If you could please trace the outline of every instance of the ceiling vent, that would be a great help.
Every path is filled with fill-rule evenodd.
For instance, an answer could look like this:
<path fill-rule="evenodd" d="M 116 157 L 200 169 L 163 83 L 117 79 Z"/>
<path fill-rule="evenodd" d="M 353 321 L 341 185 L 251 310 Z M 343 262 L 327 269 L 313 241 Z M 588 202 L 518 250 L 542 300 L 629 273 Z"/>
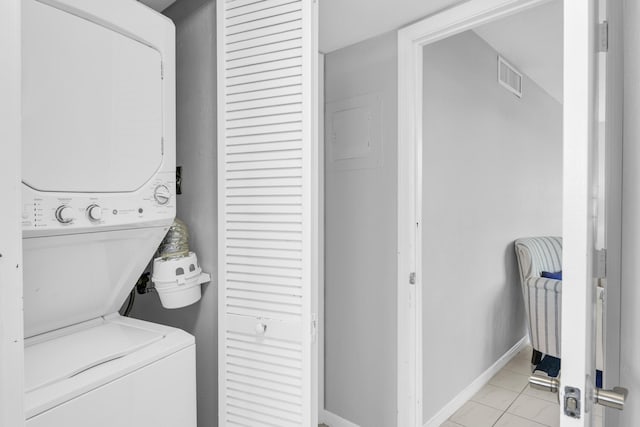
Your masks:
<path fill-rule="evenodd" d="M 522 85 L 523 75 L 502 57 L 498 55 L 498 82 L 509 91 L 518 97 L 522 97 Z"/>

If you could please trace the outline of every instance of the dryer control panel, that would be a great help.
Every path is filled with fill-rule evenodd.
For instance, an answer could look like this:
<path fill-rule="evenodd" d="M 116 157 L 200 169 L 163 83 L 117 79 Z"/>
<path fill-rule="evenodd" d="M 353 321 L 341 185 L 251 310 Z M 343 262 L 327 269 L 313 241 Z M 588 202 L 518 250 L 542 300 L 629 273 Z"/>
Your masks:
<path fill-rule="evenodd" d="M 132 228 L 170 223 L 175 215 L 176 202 L 175 187 L 175 175 L 171 173 L 161 173 L 139 190 L 129 193 L 67 193 L 39 192 L 23 184 L 22 223 L 24 237 L 34 237 L 43 235 L 80 233 L 99 229 L 103 231 L 110 229 Z"/>

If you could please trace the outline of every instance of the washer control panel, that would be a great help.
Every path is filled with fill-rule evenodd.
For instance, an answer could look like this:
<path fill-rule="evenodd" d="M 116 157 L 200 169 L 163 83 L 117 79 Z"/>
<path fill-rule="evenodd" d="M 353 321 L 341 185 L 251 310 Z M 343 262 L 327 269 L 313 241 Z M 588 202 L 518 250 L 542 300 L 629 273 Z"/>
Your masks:
<path fill-rule="evenodd" d="M 46 234 L 50 231 L 67 232 L 82 232 L 97 228 L 114 228 L 169 219 L 175 215 L 175 175 L 166 173 L 157 175 L 156 179 L 137 191 L 130 193 L 52 193 L 40 192 L 23 185 L 22 222 L 24 235 L 37 235 Z"/>

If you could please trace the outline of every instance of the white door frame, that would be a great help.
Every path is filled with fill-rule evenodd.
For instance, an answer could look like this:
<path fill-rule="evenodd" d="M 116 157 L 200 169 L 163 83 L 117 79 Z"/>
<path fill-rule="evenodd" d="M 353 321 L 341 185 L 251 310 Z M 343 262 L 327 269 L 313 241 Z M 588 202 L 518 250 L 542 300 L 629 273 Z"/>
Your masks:
<path fill-rule="evenodd" d="M 325 329 L 324 324 L 325 319 L 324 310 L 324 299 L 325 286 L 324 279 L 325 275 L 324 254 L 325 248 L 324 244 L 325 240 L 325 213 L 324 209 L 325 201 L 324 180 L 325 176 L 324 157 L 325 157 L 324 150 L 325 145 L 324 134 L 324 113 L 325 107 L 324 86 L 325 54 L 319 52 L 318 57 L 318 66 L 319 70 L 317 75 L 318 83 L 318 118 L 316 122 L 318 139 L 317 148 L 318 163 L 317 186 L 313 185 L 318 189 L 318 215 L 315 227 L 318 227 L 315 233 L 318 237 L 317 247 L 318 253 L 315 258 L 318 263 L 317 271 L 318 289 L 318 399 L 319 417 L 322 418 L 325 409 L 324 394 L 324 387 L 325 383 L 324 372 L 325 363 L 324 352 L 324 333 Z"/>
<path fill-rule="evenodd" d="M 398 31 L 398 238 L 398 340 L 397 347 L 398 379 L 398 427 L 423 427 L 423 385 L 422 300 L 423 286 L 421 266 L 422 234 L 422 131 L 423 46 L 481 25 L 545 3 L 550 0 L 472 0 L 443 11 Z"/>
<path fill-rule="evenodd" d="M 21 211 L 21 185 L 20 162 L 21 148 L 20 142 L 21 128 L 21 0 L 5 0 L 0 3 L 0 55 L 4 60 L 0 65 L 0 145 L 0 193 L 3 201 L 0 213 L 0 426 L 24 426 L 23 391 L 24 363 L 23 354 L 22 266 Z"/>

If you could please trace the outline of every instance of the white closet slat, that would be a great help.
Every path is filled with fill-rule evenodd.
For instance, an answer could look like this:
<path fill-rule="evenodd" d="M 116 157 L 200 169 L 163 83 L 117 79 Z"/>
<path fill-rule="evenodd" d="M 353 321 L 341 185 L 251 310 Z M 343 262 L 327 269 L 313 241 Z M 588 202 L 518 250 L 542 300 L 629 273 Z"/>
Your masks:
<path fill-rule="evenodd" d="M 300 289 L 302 285 L 300 279 L 292 278 L 267 277 L 263 276 L 258 277 L 255 275 L 244 273 L 238 273 L 228 272 L 229 281 L 228 286 L 230 287 L 237 286 L 238 283 L 244 283 L 269 286 L 279 286 L 285 288 L 296 288 Z"/>
<path fill-rule="evenodd" d="M 231 61 L 235 61 L 242 58 L 248 58 L 275 52 L 295 49 L 299 49 L 299 38 L 295 38 L 295 34 L 293 35 L 284 33 L 270 36 L 272 40 L 271 42 L 262 44 L 256 46 L 230 50 L 227 53 L 228 61 L 233 64 Z"/>
<path fill-rule="evenodd" d="M 227 0 L 223 3 L 225 3 L 224 8 L 227 13 L 232 10 L 237 9 L 248 6 L 254 4 L 263 4 L 267 2 L 267 0 Z"/>
<path fill-rule="evenodd" d="M 253 377 L 288 385 L 297 386 L 301 386 L 301 370 L 296 370 L 283 364 L 276 365 L 239 358 L 231 356 L 228 359 L 228 370 L 239 375 L 244 375 L 248 377 Z"/>
<path fill-rule="evenodd" d="M 267 197 L 274 196 L 294 196 L 299 197 L 299 192 L 300 188 L 297 186 L 283 186 L 281 187 L 262 187 L 256 188 L 252 187 L 231 189 L 227 190 L 230 197 L 253 196 Z M 274 221 L 273 220 L 267 221 L 258 221 L 254 220 L 250 221 L 245 220 L 245 222 L 256 223 L 281 223 L 279 222 L 292 223 L 288 220 Z M 238 221 L 236 218 L 234 222 Z M 300 225 L 299 221 L 297 224 Z"/>
<path fill-rule="evenodd" d="M 241 180 L 243 179 L 235 180 L 228 180 L 224 183 L 227 189 L 245 188 L 261 188 L 266 187 L 289 186 L 298 186 L 298 187 L 302 185 L 302 179 L 298 177 L 285 177 L 281 178 L 275 178 L 255 180 Z"/>
<path fill-rule="evenodd" d="M 235 383 L 230 385 L 229 389 L 229 394 L 236 393 L 243 395 L 250 395 L 254 396 L 258 399 L 269 399 L 277 402 L 281 402 L 286 405 L 288 404 L 295 405 L 301 405 L 301 398 L 298 396 L 292 396 L 292 395 L 271 390 L 265 390 L 260 388 L 247 386 L 246 384 L 240 383 Z M 229 354 L 235 354 L 234 350 L 229 350 Z"/>
<path fill-rule="evenodd" d="M 299 48 L 291 48 L 291 49 L 276 51 L 268 51 L 262 54 L 255 55 L 248 57 L 244 57 L 225 63 L 229 70 L 234 70 L 239 74 L 246 74 L 251 72 L 255 72 L 256 69 L 260 69 L 259 66 L 263 66 L 267 69 L 272 70 L 274 65 L 279 61 L 286 60 L 294 60 L 301 57 L 303 51 Z"/>
<path fill-rule="evenodd" d="M 254 261 L 239 263 L 233 263 L 233 257 L 227 257 L 227 271 L 232 272 L 242 272 L 250 274 L 286 278 L 301 279 L 301 268 L 292 266 L 282 266 L 275 263 L 265 265 L 265 263 Z M 232 231 L 227 233 L 232 234 Z"/>
<path fill-rule="evenodd" d="M 227 204 L 225 208 L 230 214 L 237 213 L 264 214 L 277 214 L 282 215 L 293 214 L 299 212 L 302 206 L 296 205 L 291 205 L 293 206 L 285 205 L 277 205 L 247 206 L 239 206 L 231 204 Z M 238 237 L 230 236 L 230 238 L 240 238 Z M 252 238 L 252 236 L 245 237 L 248 239 Z"/>
<path fill-rule="evenodd" d="M 302 81 L 301 75 L 287 75 L 280 78 L 273 78 L 265 80 L 257 80 L 251 83 L 232 85 L 227 88 L 227 93 L 230 102 L 243 102 L 271 97 L 272 92 L 266 92 L 270 90 L 277 90 L 286 87 L 296 87 L 298 91 L 288 91 L 277 95 L 286 95 L 299 94 L 300 92 Z M 239 97 L 243 94 L 246 94 L 246 97 Z"/>
<path fill-rule="evenodd" d="M 292 78 L 284 81 L 271 82 L 268 87 L 258 90 L 233 93 L 228 93 L 229 103 L 231 104 L 246 103 L 252 101 L 258 101 L 270 98 L 291 96 L 300 95 L 302 90 L 300 82 L 298 78 Z"/>
<path fill-rule="evenodd" d="M 226 49 L 227 53 L 234 53 L 238 51 L 265 46 L 275 43 L 291 40 L 299 40 L 302 36 L 301 28 L 295 23 L 289 23 L 290 27 L 283 27 L 279 28 L 275 31 L 272 29 L 262 37 L 252 37 L 248 39 L 240 40 L 227 44 Z"/>
<path fill-rule="evenodd" d="M 242 426 L 309 427 L 317 423 L 315 364 L 316 346 L 312 334 L 312 321 L 315 317 L 315 290 L 311 270 L 313 253 L 312 228 L 315 191 L 312 185 L 317 169 L 314 156 L 314 134 L 316 37 L 316 4 L 311 0 L 230 0 L 218 3 L 218 102 L 219 292 L 219 426 Z"/>
<path fill-rule="evenodd" d="M 259 161 L 239 161 L 241 162 L 231 161 L 228 162 L 228 180 L 251 179 L 257 177 L 261 178 L 278 177 L 282 178 L 289 177 L 300 176 L 302 165 L 299 157 L 293 156 L 290 158 L 284 158 Z"/>
<path fill-rule="evenodd" d="M 228 418 L 230 421 L 237 422 L 237 425 L 255 427 L 300 427 L 300 422 L 292 421 L 281 418 L 272 417 L 259 411 L 251 411 L 240 406 L 229 404 L 229 411 Z"/>
<path fill-rule="evenodd" d="M 240 3 L 238 4 L 232 2 L 232 6 L 228 4 L 226 10 L 227 12 L 227 16 L 234 17 L 239 15 L 251 13 L 273 7 L 289 3 L 293 1 L 300 1 L 298 0 L 274 0 L 270 2 L 253 0 L 244 0 L 244 4 Z"/>
<path fill-rule="evenodd" d="M 242 282 L 229 284 L 228 291 L 234 290 L 260 293 L 277 294 L 301 297 L 302 294 L 299 288 L 291 287 L 276 286 L 272 286 L 265 284 L 252 283 Z"/>
<path fill-rule="evenodd" d="M 301 141 L 296 139 L 291 140 L 285 140 L 248 144 L 244 145 L 240 144 L 231 145 L 227 146 L 227 151 L 230 156 L 245 154 L 270 152 L 279 151 L 301 150 L 302 146 Z"/>
<path fill-rule="evenodd" d="M 268 44 L 268 41 L 278 37 L 283 40 L 286 38 L 294 38 L 292 37 L 285 37 L 292 32 L 299 32 L 301 29 L 301 20 L 293 20 L 284 23 L 263 28 L 260 28 L 248 33 L 239 33 L 227 36 L 228 43 L 225 47 L 226 50 L 231 51 L 247 47 L 254 47 L 263 44 Z M 277 64 L 282 68 L 284 64 Z M 233 77 L 231 75 L 227 77 Z"/>
<path fill-rule="evenodd" d="M 248 246 L 236 246 L 228 245 L 227 250 L 228 256 L 239 255 L 262 257 L 271 257 L 287 259 L 295 259 L 300 260 L 301 258 L 300 250 L 288 249 L 267 248 L 256 246 L 252 247 Z"/>
<path fill-rule="evenodd" d="M 229 404 L 242 408 L 250 409 L 267 414 L 268 416 L 281 418 L 291 422 L 301 423 L 301 415 L 300 408 L 293 405 L 271 399 L 257 397 L 253 395 L 234 392 L 235 393 L 229 393 Z"/>
<path fill-rule="evenodd" d="M 229 138 L 237 138 L 254 136 L 259 135 L 267 135 L 279 133 L 288 133 L 301 131 L 302 125 L 301 121 L 292 121 L 294 122 L 277 123 L 273 123 L 265 125 L 247 126 L 236 128 L 227 128 L 227 133 Z"/>
<path fill-rule="evenodd" d="M 248 65 L 241 67 L 233 67 L 229 65 L 225 71 L 228 75 L 225 86 L 226 87 L 233 84 L 238 80 L 235 80 L 242 77 L 253 76 L 257 80 L 261 78 L 261 73 L 276 71 L 287 70 L 293 67 L 302 67 L 302 57 L 300 56 L 288 58 L 276 62 L 258 63 L 254 65 Z M 301 97 L 299 101 L 301 103 Z"/>
<path fill-rule="evenodd" d="M 280 304 L 261 301 L 242 299 L 237 299 L 230 295 L 228 298 L 225 310 L 228 314 L 232 314 L 257 319 L 267 316 L 272 319 L 289 322 L 295 322 L 299 321 L 302 315 L 300 307 L 281 303 Z"/>
<path fill-rule="evenodd" d="M 236 238 L 227 242 L 226 246 L 233 247 L 242 247 L 266 249 L 282 250 L 301 251 L 302 249 L 301 241 L 289 240 L 281 240 L 265 241 L 261 239 L 240 239 Z"/>
<path fill-rule="evenodd" d="M 250 31 L 255 28 L 264 26 L 267 20 L 270 24 L 275 21 L 276 24 L 286 20 L 290 20 L 292 15 L 299 19 L 301 18 L 301 9 L 302 5 L 300 0 L 282 3 L 277 0 L 267 2 L 268 7 L 252 12 L 241 14 L 237 14 L 233 16 L 227 16 L 225 22 L 228 33 L 237 33 L 236 28 L 240 27 L 243 31 Z"/>
<path fill-rule="evenodd" d="M 287 168 L 262 169 L 227 170 L 227 175 L 229 180 L 252 179 L 274 178 L 295 177 L 301 177 L 303 172 L 300 167 L 289 167 Z"/>
<path fill-rule="evenodd" d="M 295 232 L 299 234 L 302 232 L 302 223 L 279 221 L 254 221 L 227 221 L 227 230 L 241 230 L 239 229 L 250 231 L 272 231 Z"/>
<path fill-rule="evenodd" d="M 235 120 L 228 122 L 229 126 L 229 129 L 234 129 L 247 127 L 264 126 L 286 123 L 302 123 L 302 114 L 295 112 L 296 113 L 282 114 L 273 114 L 260 117 L 255 117 Z"/>
<path fill-rule="evenodd" d="M 299 312 L 301 305 L 300 296 L 293 296 L 280 293 L 274 294 L 266 292 L 258 291 L 231 289 L 229 289 L 229 297 L 233 302 L 233 299 L 252 300 L 260 299 L 261 303 L 271 303 L 275 305 L 285 305 L 290 308 L 294 308 L 296 309 L 291 311 Z"/>
<path fill-rule="evenodd" d="M 266 406 L 280 405 L 281 409 L 294 413 L 300 409 L 299 402 L 289 402 L 273 398 L 272 396 L 265 394 L 259 394 L 251 392 L 233 389 L 229 391 L 229 397 L 242 401 L 249 402 L 255 402 L 261 405 Z"/>
<path fill-rule="evenodd" d="M 230 199 L 228 206 L 250 206 L 248 207 L 263 206 L 301 206 L 301 200 L 300 196 L 286 197 L 281 197 L 278 196 L 274 197 L 238 197 Z"/>
<path fill-rule="evenodd" d="M 275 27 L 280 24 L 301 21 L 301 15 L 300 10 L 293 7 L 289 7 L 289 11 L 278 15 L 267 16 L 261 19 L 249 21 L 237 22 L 226 27 L 226 35 L 231 36 L 243 33 L 250 37 L 254 37 L 257 32 L 267 29 Z"/>
<path fill-rule="evenodd" d="M 300 103 L 296 102 L 288 103 L 276 105 L 231 111 L 227 113 L 228 119 L 230 123 L 243 119 L 267 117 L 274 115 L 298 113 L 300 110 Z"/>
<path fill-rule="evenodd" d="M 234 256 L 229 254 L 228 257 L 229 263 L 234 264 L 249 264 L 271 266 L 275 266 L 289 268 L 294 268 L 299 265 L 300 259 L 298 258 L 279 258 L 270 256 L 270 255 L 258 257 L 254 256 L 239 256 L 241 255 Z"/>

